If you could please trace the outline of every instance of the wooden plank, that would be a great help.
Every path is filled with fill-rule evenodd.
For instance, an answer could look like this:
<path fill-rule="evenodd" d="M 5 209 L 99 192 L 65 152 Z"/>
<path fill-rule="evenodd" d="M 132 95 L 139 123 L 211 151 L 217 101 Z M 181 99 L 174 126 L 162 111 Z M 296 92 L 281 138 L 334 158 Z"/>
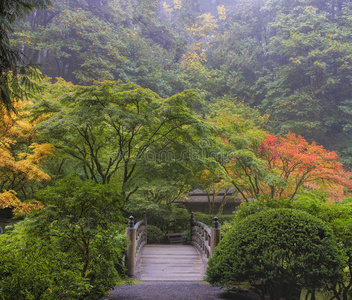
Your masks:
<path fill-rule="evenodd" d="M 146 245 L 143 249 L 138 263 L 136 269 L 137 270 L 136 279 L 143 281 L 203 281 L 205 276 L 206 265 L 203 261 L 199 253 L 196 248 L 190 245 Z"/>

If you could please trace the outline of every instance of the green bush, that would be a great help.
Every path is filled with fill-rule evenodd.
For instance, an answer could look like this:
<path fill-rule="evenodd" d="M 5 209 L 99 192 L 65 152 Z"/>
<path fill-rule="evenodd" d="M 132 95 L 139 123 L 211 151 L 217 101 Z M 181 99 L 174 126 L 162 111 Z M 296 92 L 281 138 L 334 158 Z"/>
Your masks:
<path fill-rule="evenodd" d="M 240 221 L 250 215 L 255 214 L 261 211 L 269 209 L 280 208 L 289 208 L 304 211 L 325 221 L 329 221 L 330 217 L 330 209 L 331 203 L 328 203 L 328 195 L 323 191 L 317 190 L 315 191 L 311 191 L 304 194 L 300 194 L 296 196 L 295 201 L 292 201 L 288 199 L 262 199 L 252 202 L 242 203 L 239 208 L 235 213 L 235 217 L 236 221 Z"/>
<path fill-rule="evenodd" d="M 191 244 L 190 243 L 189 231 L 184 231 L 182 237 L 182 244 L 187 245 Z"/>
<path fill-rule="evenodd" d="M 247 217 L 235 224 L 224 237 L 216 249 L 214 255 L 209 261 L 207 272 L 207 280 L 213 284 L 232 284 L 247 281 L 255 288 L 262 298 L 266 294 L 270 295 L 273 300 L 282 297 L 288 299 L 298 299 L 300 290 L 306 288 L 311 291 L 316 288 L 325 287 L 341 280 L 342 261 L 332 232 L 324 222 L 302 211 L 290 209 L 270 209 Z"/>
<path fill-rule="evenodd" d="M 45 208 L 37 212 L 0 237 L 0 299 L 98 299 L 116 285 L 123 271 L 122 259 L 125 248 L 125 226 L 121 227 L 120 198 L 113 187 L 99 185 L 89 181 L 83 182 L 71 177 L 56 183 L 54 187 L 47 188 L 39 194 L 39 198 L 45 204 Z"/>
<path fill-rule="evenodd" d="M 198 212 L 194 213 L 195 220 L 201 222 L 205 224 L 210 228 L 212 228 L 213 221 L 214 217 L 214 215 L 206 214 Z M 218 215 L 220 227 L 226 222 L 230 222 L 232 223 L 234 219 L 234 216 L 232 215 L 220 215 L 219 217 Z"/>
<path fill-rule="evenodd" d="M 78 299 L 84 295 L 88 294 L 92 288 L 88 278 L 82 277 L 79 270 L 75 270 L 71 265 L 72 261 L 68 254 L 62 251 L 58 251 L 55 239 L 50 243 L 38 237 L 32 235 L 28 231 L 31 226 L 28 222 L 32 220 L 27 219 L 15 225 L 14 229 L 6 232 L 6 234 L 0 235 L 0 299 L 10 300 L 15 299 L 23 300 L 32 299 Z"/>
<path fill-rule="evenodd" d="M 166 205 L 160 205 L 153 202 L 142 199 L 131 198 L 126 204 L 125 207 L 129 215 L 133 215 L 135 222 L 137 222 L 143 219 L 143 213 L 146 213 L 148 224 L 156 226 L 160 228 L 164 228 L 168 223 L 167 218 L 170 214 L 170 208 Z"/>
<path fill-rule="evenodd" d="M 157 227 L 153 225 L 148 225 L 147 228 L 147 240 L 148 244 L 160 244 L 163 240 L 165 236 L 165 235 L 162 230 Z"/>
<path fill-rule="evenodd" d="M 151 201 L 148 201 L 144 199 L 132 199 L 126 204 L 126 208 L 130 214 L 134 216 L 136 221 L 142 220 L 144 211 L 146 213 L 148 224 L 156 226 L 166 233 L 167 232 L 182 232 L 189 228 L 190 220 L 190 215 L 185 208 L 183 204 L 173 204 L 169 205 L 163 204 L 157 204 Z"/>
<path fill-rule="evenodd" d="M 331 227 L 338 241 L 338 246 L 344 257 L 344 269 L 345 276 L 332 290 L 337 299 L 347 300 L 351 298 L 350 286 L 352 282 L 352 207 L 350 197 L 346 198 L 342 201 L 337 203 L 332 203 L 328 201 L 328 194 L 324 191 L 314 190 L 312 191 L 305 191 L 297 195 L 294 201 L 271 199 L 260 200 L 242 204 L 235 215 L 236 222 L 259 212 L 274 208 L 291 208 L 306 212 L 322 220 Z M 228 231 L 231 224 L 222 225 L 222 232 Z"/>
<path fill-rule="evenodd" d="M 190 218 L 191 216 L 186 209 L 183 204 L 172 204 L 171 207 L 171 213 L 168 220 L 169 222 L 168 228 L 168 232 L 179 233 L 189 229 L 190 223 Z"/>

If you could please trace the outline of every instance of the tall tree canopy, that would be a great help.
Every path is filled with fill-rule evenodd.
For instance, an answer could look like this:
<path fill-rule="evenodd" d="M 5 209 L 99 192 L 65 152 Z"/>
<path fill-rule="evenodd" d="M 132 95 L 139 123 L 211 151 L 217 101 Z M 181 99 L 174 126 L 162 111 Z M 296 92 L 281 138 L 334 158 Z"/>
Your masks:
<path fill-rule="evenodd" d="M 207 101 L 213 102 L 226 95 L 241 100 L 247 105 L 259 108 L 262 114 L 270 115 L 265 129 L 275 134 L 285 135 L 289 132 L 301 135 L 310 142 L 315 141 L 329 150 L 335 150 L 344 162 L 350 164 L 352 148 L 351 123 L 351 38 L 350 34 L 352 9 L 349 1 L 312 0 L 296 1 L 266 0 L 211 1 L 181 0 L 177 1 L 113 0 L 97 1 L 57 0 L 49 10 L 35 12 L 18 23 L 11 42 L 35 62 L 42 65 L 41 69 L 44 74 L 54 77 L 61 77 L 76 84 L 92 84 L 94 80 L 128 80 L 145 88 L 149 88 L 163 97 L 168 97 L 189 88 L 196 88 L 202 91 Z"/>
<path fill-rule="evenodd" d="M 47 75 L 54 77 L 61 77 L 76 84 L 91 84 L 95 80 L 129 80 L 150 89 L 164 96 L 171 96 L 175 91 L 170 86 L 170 80 L 175 80 L 175 69 L 174 65 L 180 58 L 184 51 L 185 40 L 180 35 L 160 20 L 158 1 L 131 0 L 127 1 L 116 0 L 94 1 L 83 1 L 72 0 L 68 1 L 56 1 L 51 9 L 35 13 L 18 23 L 18 29 L 14 36 L 13 44 L 23 48 L 25 53 L 41 66 L 41 70 Z M 182 92 L 182 88 L 176 92 Z"/>
<path fill-rule="evenodd" d="M 40 75 L 35 71 L 31 65 L 26 62 L 23 51 L 19 50 L 15 50 L 11 47 L 9 37 L 13 30 L 13 25 L 16 19 L 23 18 L 23 14 L 29 14 L 36 8 L 47 8 L 50 3 L 50 0 L 5 0 L 0 2 L 0 103 L 7 111 L 14 110 L 13 102 L 17 99 L 21 99 L 27 92 L 35 87 L 29 78 Z M 21 84 L 25 86 L 22 88 Z"/>
<path fill-rule="evenodd" d="M 93 180 L 102 184 L 106 184 L 115 180 L 117 184 L 121 186 L 122 192 L 126 200 L 140 187 L 143 180 L 152 169 L 150 164 L 181 163 L 188 160 L 201 160 L 200 150 L 197 141 L 208 132 L 207 126 L 198 116 L 194 109 L 200 100 L 194 90 L 188 90 L 165 99 L 150 90 L 146 89 L 134 84 L 108 81 L 90 87 L 76 86 L 61 80 L 54 85 L 49 85 L 43 95 L 44 101 L 37 107 L 41 114 L 44 110 L 51 111 L 50 115 L 39 127 L 42 139 L 55 145 L 57 149 L 68 155 L 75 166 L 77 173 L 84 178 Z M 166 150 L 171 155 L 165 162 L 163 158 Z M 64 88 L 66 93 L 61 93 Z"/>

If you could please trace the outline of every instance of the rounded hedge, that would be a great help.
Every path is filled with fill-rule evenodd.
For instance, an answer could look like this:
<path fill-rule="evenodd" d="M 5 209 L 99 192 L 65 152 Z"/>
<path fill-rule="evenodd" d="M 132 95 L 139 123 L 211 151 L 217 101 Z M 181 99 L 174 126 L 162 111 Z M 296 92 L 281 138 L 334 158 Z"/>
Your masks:
<path fill-rule="evenodd" d="M 157 227 L 153 225 L 148 225 L 147 230 L 147 240 L 148 244 L 160 244 L 164 238 L 165 236 L 164 232 L 160 229 Z"/>
<path fill-rule="evenodd" d="M 258 287 L 258 283 L 265 284 L 271 282 L 295 285 L 300 288 L 304 287 L 310 289 L 322 287 L 335 282 L 341 278 L 342 262 L 333 234 L 326 224 L 317 218 L 301 211 L 290 209 L 271 209 L 251 215 L 234 225 L 225 236 L 215 250 L 213 257 L 209 260 L 207 272 L 207 281 L 213 284 L 232 284 L 246 281 Z"/>

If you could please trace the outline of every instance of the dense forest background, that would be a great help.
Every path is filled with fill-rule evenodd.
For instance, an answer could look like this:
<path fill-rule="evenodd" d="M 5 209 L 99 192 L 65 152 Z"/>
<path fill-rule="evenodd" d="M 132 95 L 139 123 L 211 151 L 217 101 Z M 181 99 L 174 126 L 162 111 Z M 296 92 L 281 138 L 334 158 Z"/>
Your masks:
<path fill-rule="evenodd" d="M 352 7 L 350 1 L 338 0 L 323 1 L 319 0 L 290 1 L 264 0 L 211 1 L 181 0 L 166 1 L 134 0 L 67 0 L 53 2 L 53 6 L 46 10 L 39 10 L 17 22 L 12 41 L 13 45 L 19 48 L 35 63 L 39 64 L 42 72 L 53 78 L 60 77 L 75 84 L 90 85 L 93 81 L 112 80 L 130 81 L 155 92 L 165 98 L 189 88 L 199 89 L 207 103 L 213 103 L 224 97 L 229 97 L 259 110 L 262 115 L 270 115 L 265 129 L 274 134 L 295 133 L 337 152 L 346 166 L 351 165 L 352 141 L 352 111 L 351 78 L 352 48 L 351 39 Z"/>
<path fill-rule="evenodd" d="M 252 280 L 257 291 L 261 280 L 264 294 L 268 283 L 287 283 L 307 289 L 306 299 L 313 299 L 320 288 L 332 299 L 347 300 L 351 298 L 352 276 L 352 115 L 352 3 L 348 0 L 24 0 L 0 0 L 0 212 L 14 213 L 16 225 L 8 226 L 13 219 L 0 222 L 0 251 L 0 299 L 100 299 L 125 278 L 124 255 L 126 251 L 126 220 L 132 214 L 138 221 L 146 213 L 148 220 L 148 243 L 164 242 L 167 233 L 184 233 L 186 244 L 189 230 L 190 211 L 181 203 L 189 192 L 199 189 L 207 198 L 208 214 L 196 211 L 196 219 L 211 226 L 215 214 L 219 216 L 222 230 L 237 244 L 224 243 L 208 274 L 208 281 L 234 284 Z M 226 196 L 228 192 L 242 205 L 232 215 L 225 215 Z M 249 245 L 247 237 L 250 231 L 253 244 Z M 247 249 L 264 250 L 260 255 Z M 216 203 L 215 196 L 226 195 Z M 244 278 L 249 273 L 259 277 Z M 268 239 L 268 225 L 272 230 Z M 239 262 L 243 269 L 234 267 Z"/>

